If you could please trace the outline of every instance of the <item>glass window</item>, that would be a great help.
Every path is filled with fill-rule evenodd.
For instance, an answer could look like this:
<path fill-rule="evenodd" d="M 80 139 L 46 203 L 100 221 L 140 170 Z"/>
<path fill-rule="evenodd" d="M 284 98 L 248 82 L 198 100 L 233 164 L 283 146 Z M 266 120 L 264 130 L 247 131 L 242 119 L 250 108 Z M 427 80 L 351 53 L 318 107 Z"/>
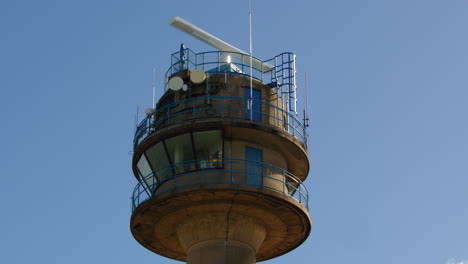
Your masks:
<path fill-rule="evenodd" d="M 195 152 L 196 156 L 199 161 L 200 168 L 217 168 L 222 167 L 222 135 L 221 130 L 216 130 L 214 131 L 202 131 L 193 133 Z"/>
<path fill-rule="evenodd" d="M 160 142 L 155 145 L 146 151 L 146 156 L 147 156 L 152 168 L 154 168 L 156 175 L 157 176 L 159 181 L 161 181 L 168 177 L 172 176 L 173 172 L 169 165 L 170 165 L 167 155 L 164 148 L 163 142 Z"/>
<path fill-rule="evenodd" d="M 164 141 L 165 142 L 169 156 L 169 159 L 176 169 L 176 173 L 182 173 L 191 170 L 195 169 L 193 164 L 187 161 L 195 160 L 194 156 L 192 142 L 190 133 L 185 134 L 170 138 Z"/>
<path fill-rule="evenodd" d="M 157 181 L 161 182 L 175 175 L 199 169 L 212 168 L 218 168 L 222 167 L 222 151 L 223 147 L 222 134 L 222 130 L 215 130 L 211 131 L 204 131 L 189 133 L 172 137 L 160 142 L 149 148 L 138 162 L 137 166 L 142 176 L 150 175 L 153 169 L 157 179 L 151 176 L 144 180 L 149 186 L 152 185 Z"/>
<path fill-rule="evenodd" d="M 141 177 L 144 177 L 148 175 L 152 172 L 152 170 L 147 160 L 145 155 L 142 155 L 140 159 L 137 163 L 137 167 L 139 171 Z"/>
<path fill-rule="evenodd" d="M 140 159 L 137 163 L 137 167 L 139 171 L 141 179 L 143 180 L 147 187 L 151 189 L 156 181 L 156 180 L 153 174 L 152 175 L 152 170 L 149 164 L 145 155 L 142 155 Z"/>

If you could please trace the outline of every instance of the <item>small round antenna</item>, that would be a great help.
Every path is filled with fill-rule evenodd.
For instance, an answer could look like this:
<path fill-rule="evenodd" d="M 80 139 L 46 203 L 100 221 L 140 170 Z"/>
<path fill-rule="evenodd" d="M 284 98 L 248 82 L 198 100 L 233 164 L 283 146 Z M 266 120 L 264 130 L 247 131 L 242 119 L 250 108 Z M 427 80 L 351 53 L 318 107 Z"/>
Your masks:
<path fill-rule="evenodd" d="M 183 87 L 184 83 L 182 78 L 177 76 L 172 78 L 169 81 L 169 88 L 174 91 L 180 90 Z"/>
<path fill-rule="evenodd" d="M 204 70 L 202 69 L 195 69 L 195 70 L 191 72 L 190 78 L 193 83 L 198 84 L 202 83 L 206 78 L 206 74 Z"/>
<path fill-rule="evenodd" d="M 145 110 L 145 114 L 147 115 L 151 115 L 151 113 L 155 110 L 152 108 L 148 108 Z"/>

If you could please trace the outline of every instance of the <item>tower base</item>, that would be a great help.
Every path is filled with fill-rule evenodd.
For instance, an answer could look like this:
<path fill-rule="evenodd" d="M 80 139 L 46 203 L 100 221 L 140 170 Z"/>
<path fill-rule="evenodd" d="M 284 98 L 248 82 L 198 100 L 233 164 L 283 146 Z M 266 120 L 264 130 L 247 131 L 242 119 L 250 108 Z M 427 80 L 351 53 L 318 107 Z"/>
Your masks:
<path fill-rule="evenodd" d="M 256 253 L 254 249 L 248 245 L 240 242 L 232 241 L 212 240 L 214 241 L 206 241 L 195 245 L 188 251 L 187 260 L 187 264 L 251 264 L 256 263 Z"/>
<path fill-rule="evenodd" d="M 178 225 L 176 229 L 178 238 L 180 243 L 187 253 L 187 263 L 192 264 L 251 264 L 256 262 L 256 252 L 266 237 L 266 230 L 262 223 L 257 219 L 244 215 L 232 214 L 230 209 L 226 213 L 206 214 L 201 214 L 185 219 L 183 223 Z"/>

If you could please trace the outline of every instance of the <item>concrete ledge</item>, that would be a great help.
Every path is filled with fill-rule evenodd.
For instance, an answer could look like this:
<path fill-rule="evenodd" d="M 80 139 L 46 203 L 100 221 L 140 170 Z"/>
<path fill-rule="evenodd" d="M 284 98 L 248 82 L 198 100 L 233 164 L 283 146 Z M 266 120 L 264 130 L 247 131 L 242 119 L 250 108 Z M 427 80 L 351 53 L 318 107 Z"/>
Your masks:
<path fill-rule="evenodd" d="M 289 252 L 305 241 L 311 230 L 311 222 L 308 212 L 298 201 L 284 194 L 258 187 L 232 184 L 204 184 L 180 188 L 166 192 L 142 203 L 132 214 L 130 227 L 133 235 L 137 241 L 151 251 L 166 257 L 186 262 L 187 254 L 177 235 L 177 227 L 183 224 L 187 225 L 187 219 L 198 219 L 202 218 L 207 219 L 212 215 L 217 222 L 222 221 L 219 226 L 228 228 L 230 220 L 246 218 L 251 220 L 262 227 L 257 227 L 265 230 L 265 238 L 256 253 L 257 261 L 267 260 Z M 229 239 L 236 237 L 235 233 L 224 232 L 226 237 L 216 237 L 216 239 Z"/>

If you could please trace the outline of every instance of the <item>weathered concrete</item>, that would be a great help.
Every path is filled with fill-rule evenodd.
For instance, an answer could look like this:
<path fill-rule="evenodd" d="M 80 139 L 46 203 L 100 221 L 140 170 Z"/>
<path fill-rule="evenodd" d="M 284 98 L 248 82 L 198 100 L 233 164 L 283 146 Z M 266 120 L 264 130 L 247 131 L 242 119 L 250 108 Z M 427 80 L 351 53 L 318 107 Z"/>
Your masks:
<path fill-rule="evenodd" d="M 256 263 L 255 258 L 256 252 L 266 236 L 266 231 L 262 223 L 256 219 L 246 216 L 241 217 L 237 214 L 232 215 L 228 210 L 228 214 L 201 214 L 185 219 L 183 223 L 179 224 L 176 229 L 179 241 L 187 253 L 187 263 L 192 264 L 215 264 L 226 263 L 247 264 Z"/>
<path fill-rule="evenodd" d="M 192 263 L 200 263 L 199 261 L 210 261 L 202 263 L 249 263 L 253 254 L 257 261 L 266 260 L 286 253 L 300 245 L 309 235 L 311 228 L 311 222 L 307 210 L 294 199 L 286 195 L 270 190 L 250 186 L 229 184 L 206 184 L 176 189 L 157 196 L 143 203 L 134 211 L 131 221 L 132 233 L 137 241 L 150 250 L 158 254 L 171 258 Z M 235 262 L 216 262 L 223 258 L 232 259 L 231 256 L 241 253 L 246 255 L 246 259 L 240 258 Z M 204 254 L 209 252 L 213 255 L 213 260 Z M 216 249 L 222 249 L 219 253 Z"/>
<path fill-rule="evenodd" d="M 192 264 L 251 264 L 257 261 L 267 260 L 289 252 L 300 245 L 309 235 L 311 228 L 311 222 L 307 209 L 296 200 L 287 194 L 291 186 L 285 185 L 286 172 L 292 173 L 301 180 L 305 180 L 309 171 L 309 158 L 306 145 L 293 135 L 287 124 L 287 111 L 275 90 L 254 78 L 252 88 L 260 91 L 262 104 L 260 111 L 262 115 L 258 121 L 246 119 L 246 87 L 250 87 L 250 78 L 244 75 L 228 74 L 211 74 L 206 82 L 201 84 L 190 83 L 190 70 L 177 73 L 190 88 L 186 91 L 166 91 L 158 103 L 157 108 L 163 110 L 152 117 L 162 121 L 154 125 L 152 133 L 140 142 L 135 150 L 133 158 L 133 170 L 136 178 L 140 180 L 137 164 L 145 152 L 161 141 L 179 135 L 198 131 L 221 130 L 223 136 L 222 159 L 246 159 L 245 147 L 251 147 L 262 151 L 262 163 L 269 165 L 262 167 L 262 187 L 237 184 L 246 182 L 245 164 L 226 164 L 210 172 L 206 170 L 203 175 L 195 170 L 189 174 L 162 182 L 156 190 L 158 194 L 139 205 L 134 211 L 131 218 L 131 231 L 136 240 L 146 248 L 160 255 Z M 231 98 L 215 100 L 217 96 Z M 199 97 L 202 100 L 183 101 Z M 165 108 L 176 102 L 171 109 Z M 204 99 L 209 94 L 211 99 Z M 170 116 L 170 120 L 163 117 Z"/>

